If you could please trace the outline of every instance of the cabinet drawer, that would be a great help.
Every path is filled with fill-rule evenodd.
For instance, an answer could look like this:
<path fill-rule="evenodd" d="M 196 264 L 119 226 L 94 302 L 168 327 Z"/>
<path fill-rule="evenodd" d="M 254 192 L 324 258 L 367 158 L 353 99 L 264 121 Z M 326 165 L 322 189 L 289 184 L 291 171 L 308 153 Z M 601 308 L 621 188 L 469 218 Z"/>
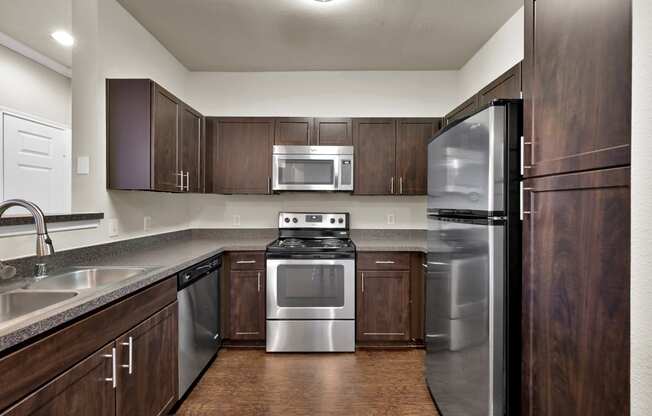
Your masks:
<path fill-rule="evenodd" d="M 359 252 L 357 258 L 357 266 L 358 270 L 410 270 L 410 254 L 406 252 Z"/>
<path fill-rule="evenodd" d="M 230 270 L 263 270 L 265 266 L 265 257 L 264 252 L 255 252 L 233 252 L 229 254 L 230 260 Z"/>

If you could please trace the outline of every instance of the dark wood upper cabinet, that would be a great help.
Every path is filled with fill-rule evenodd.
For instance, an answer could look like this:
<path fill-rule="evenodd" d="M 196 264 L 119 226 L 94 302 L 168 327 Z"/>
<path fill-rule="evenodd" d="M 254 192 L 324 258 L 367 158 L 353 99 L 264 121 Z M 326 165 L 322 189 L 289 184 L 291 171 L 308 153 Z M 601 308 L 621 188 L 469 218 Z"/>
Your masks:
<path fill-rule="evenodd" d="M 275 124 L 273 118 L 209 118 L 206 122 L 213 125 L 208 129 L 212 135 L 206 139 L 208 165 L 213 168 L 209 173 L 212 177 L 209 181 L 212 185 L 212 192 L 230 194 L 271 194 L 271 163 Z"/>
<path fill-rule="evenodd" d="M 503 74 L 480 91 L 478 95 L 479 107 L 487 104 L 496 99 L 517 99 L 521 98 L 522 85 L 521 68 L 521 63 L 518 63 Z"/>
<path fill-rule="evenodd" d="M 260 341 L 265 339 L 265 328 L 266 324 L 265 317 L 265 272 L 262 270 L 231 270 L 229 274 L 230 304 L 230 315 L 229 324 L 231 333 L 229 339 L 236 340 L 251 340 Z"/>
<path fill-rule="evenodd" d="M 525 207 L 531 213 L 524 218 L 523 352 L 523 415 L 629 415 L 630 289 L 630 208 L 629 167 L 529 179 L 525 183 Z"/>
<path fill-rule="evenodd" d="M 382 271 L 372 270 L 358 272 L 358 295 L 356 320 L 358 341 L 372 341 L 376 340 L 391 341 L 407 341 L 410 336 L 409 313 L 409 303 L 410 271 Z"/>
<path fill-rule="evenodd" d="M 310 145 L 313 132 L 313 118 L 276 118 L 275 122 L 274 145 Z"/>
<path fill-rule="evenodd" d="M 397 189 L 396 166 L 396 119 L 355 119 L 354 124 L 355 178 L 354 193 L 368 195 L 385 195 L 394 194 Z"/>
<path fill-rule="evenodd" d="M 202 168 L 202 160 L 203 124 L 204 124 L 202 115 L 185 104 L 181 111 L 181 133 L 179 142 L 180 152 L 180 169 L 184 177 L 184 186 L 188 192 L 199 192 L 203 191 Z"/>
<path fill-rule="evenodd" d="M 313 144 L 317 145 L 340 146 L 353 146 L 352 118 L 316 118 L 314 121 L 314 127 Z"/>
<path fill-rule="evenodd" d="M 152 139 L 153 162 L 151 168 L 154 181 L 154 189 L 161 191 L 179 191 L 180 177 L 180 172 L 178 160 L 179 132 L 180 126 L 181 104 L 173 95 L 158 85 L 153 83 L 152 88 Z"/>
<path fill-rule="evenodd" d="M 88 415 L 107 416 L 115 416 L 115 391 L 112 382 L 112 353 L 115 343 L 107 345 L 25 398 L 2 414 L 4 416 L 30 416 L 34 415 L 51 416 L 84 416 Z"/>
<path fill-rule="evenodd" d="M 175 404 L 178 394 L 178 320 L 177 303 L 175 302 L 151 317 L 116 340 L 118 369 L 118 385 L 116 399 L 116 412 L 117 416 L 138 415 L 164 415 Z"/>
<path fill-rule="evenodd" d="M 528 0 L 526 23 L 526 60 L 530 66 L 526 73 L 532 88 L 526 88 L 526 125 L 525 140 L 531 144 L 530 169 L 525 170 L 528 177 L 630 164 L 632 36 L 632 15 L 631 0 L 578 0 L 570 2 L 561 0 L 539 1 Z"/>
<path fill-rule="evenodd" d="M 476 112 L 479 108 L 479 96 L 476 94 L 462 103 L 460 105 L 444 116 L 445 126 L 456 120 L 463 118 Z"/>
<path fill-rule="evenodd" d="M 401 119 L 397 120 L 396 153 L 396 174 L 398 182 L 396 193 L 403 195 L 425 195 L 427 192 L 427 148 L 428 140 L 439 130 L 440 119 Z"/>
<path fill-rule="evenodd" d="M 200 143 L 202 139 L 202 116 L 161 86 L 148 79 L 107 79 L 106 83 L 107 115 L 107 189 L 144 190 L 174 192 L 200 191 L 201 182 Z"/>

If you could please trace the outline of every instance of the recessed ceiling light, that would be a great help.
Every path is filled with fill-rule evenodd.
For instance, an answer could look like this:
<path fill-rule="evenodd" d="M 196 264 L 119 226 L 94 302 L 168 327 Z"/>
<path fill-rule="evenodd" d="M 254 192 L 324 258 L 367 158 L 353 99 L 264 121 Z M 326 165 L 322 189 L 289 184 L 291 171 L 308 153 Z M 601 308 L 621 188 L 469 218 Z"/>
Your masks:
<path fill-rule="evenodd" d="M 73 46 L 75 41 L 73 36 L 67 32 L 62 30 L 59 30 L 52 33 L 51 36 L 54 39 L 62 45 L 68 47 Z"/>

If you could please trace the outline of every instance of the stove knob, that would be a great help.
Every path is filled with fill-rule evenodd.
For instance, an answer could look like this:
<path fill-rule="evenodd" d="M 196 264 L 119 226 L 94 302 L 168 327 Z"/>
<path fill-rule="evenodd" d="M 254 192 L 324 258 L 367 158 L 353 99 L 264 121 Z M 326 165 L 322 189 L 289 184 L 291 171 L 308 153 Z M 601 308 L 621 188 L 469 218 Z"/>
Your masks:
<path fill-rule="evenodd" d="M 331 218 L 330 221 L 331 224 L 334 224 L 335 223 L 335 219 L 333 218 Z"/>
<path fill-rule="evenodd" d="M 344 219 L 343 218 L 339 218 L 338 221 L 338 223 L 342 224 L 344 221 Z"/>
<path fill-rule="evenodd" d="M 298 223 L 298 219 L 296 217 L 292 219 L 293 223 Z"/>
<path fill-rule="evenodd" d="M 287 217 L 284 219 L 285 223 L 289 223 L 290 222 L 290 218 L 288 217 Z"/>

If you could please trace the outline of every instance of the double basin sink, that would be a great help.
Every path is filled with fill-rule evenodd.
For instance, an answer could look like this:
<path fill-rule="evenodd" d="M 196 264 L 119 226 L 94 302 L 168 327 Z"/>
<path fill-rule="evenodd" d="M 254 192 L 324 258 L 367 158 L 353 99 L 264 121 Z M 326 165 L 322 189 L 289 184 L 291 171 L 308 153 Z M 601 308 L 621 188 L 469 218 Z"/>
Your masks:
<path fill-rule="evenodd" d="M 0 294 L 0 324 L 67 300 L 77 296 L 80 292 L 99 288 L 128 279 L 147 270 L 141 267 L 103 267 L 83 268 L 72 268 L 61 274 L 50 276 L 32 283 L 24 289 Z"/>

